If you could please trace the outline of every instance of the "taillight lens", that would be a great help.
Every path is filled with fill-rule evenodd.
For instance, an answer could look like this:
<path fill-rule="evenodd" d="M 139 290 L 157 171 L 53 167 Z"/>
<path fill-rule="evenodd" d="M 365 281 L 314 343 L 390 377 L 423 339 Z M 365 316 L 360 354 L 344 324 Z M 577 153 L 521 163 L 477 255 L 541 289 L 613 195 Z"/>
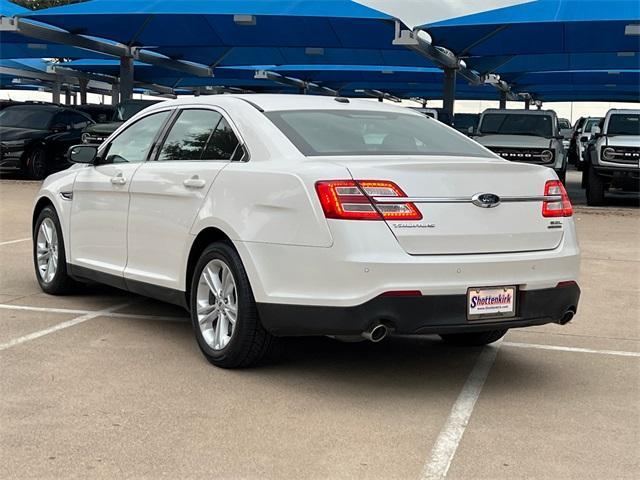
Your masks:
<path fill-rule="evenodd" d="M 547 181 L 545 185 L 544 195 L 561 196 L 560 200 L 554 201 L 544 201 L 543 204 L 542 211 L 543 217 L 569 217 L 573 215 L 573 208 L 567 193 L 561 181 L 557 180 L 553 180 L 551 181 Z"/>
<path fill-rule="evenodd" d="M 316 189 L 326 218 L 337 219 L 362 220 L 422 220 L 422 215 L 413 203 L 376 203 L 372 197 L 406 197 L 406 195 L 395 183 L 387 181 L 357 180 L 336 180 L 332 181 L 321 181 L 316 183 Z"/>

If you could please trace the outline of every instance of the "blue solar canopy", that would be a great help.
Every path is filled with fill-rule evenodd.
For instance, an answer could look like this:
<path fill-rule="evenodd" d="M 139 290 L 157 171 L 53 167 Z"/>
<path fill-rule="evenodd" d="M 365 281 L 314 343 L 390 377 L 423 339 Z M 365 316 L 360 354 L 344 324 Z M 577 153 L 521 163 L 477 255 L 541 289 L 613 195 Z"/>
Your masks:
<path fill-rule="evenodd" d="M 429 61 L 401 46 L 392 46 L 395 25 L 392 17 L 349 0 L 220 0 L 216 1 L 198 0 L 94 0 L 89 2 L 47 9 L 26 14 L 25 17 L 53 25 L 71 32 L 109 39 L 132 46 L 143 46 L 170 57 L 210 65 L 252 65 L 266 62 L 272 64 L 357 64 L 427 66 Z"/>

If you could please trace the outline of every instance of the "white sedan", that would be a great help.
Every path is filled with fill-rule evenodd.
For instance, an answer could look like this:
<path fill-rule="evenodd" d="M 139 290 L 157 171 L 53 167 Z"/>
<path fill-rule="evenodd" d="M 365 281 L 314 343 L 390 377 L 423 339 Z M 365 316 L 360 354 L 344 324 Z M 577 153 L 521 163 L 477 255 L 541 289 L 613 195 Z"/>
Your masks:
<path fill-rule="evenodd" d="M 34 261 L 38 283 L 47 294 L 70 293 L 78 281 L 96 281 L 183 306 L 190 311 L 197 342 L 207 359 L 220 367 L 245 367 L 261 359 L 276 336 L 324 335 L 380 341 L 388 334 L 439 334 L 445 341 L 477 346 L 498 340 L 510 328 L 570 321 L 578 308 L 579 251 L 569 198 L 552 169 L 503 160 L 457 131 L 409 109 L 344 98 L 285 95 L 222 95 L 164 102 L 149 107 L 124 124 L 102 146 L 74 146 L 68 154 L 75 166 L 47 178 L 37 197 L 33 215 Z"/>

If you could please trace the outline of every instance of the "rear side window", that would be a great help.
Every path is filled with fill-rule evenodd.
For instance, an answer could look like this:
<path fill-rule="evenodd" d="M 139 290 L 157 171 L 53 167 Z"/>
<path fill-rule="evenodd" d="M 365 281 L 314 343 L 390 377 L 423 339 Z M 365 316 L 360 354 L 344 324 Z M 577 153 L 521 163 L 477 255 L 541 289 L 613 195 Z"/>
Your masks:
<path fill-rule="evenodd" d="M 211 110 L 185 110 L 180 113 L 178 118 L 173 125 L 163 145 L 158 159 L 162 161 L 179 160 L 198 160 L 216 158 L 206 154 L 207 146 L 216 128 L 222 117 L 219 113 Z"/>
<path fill-rule="evenodd" d="M 399 113 L 386 111 L 301 110 L 266 112 L 267 116 L 305 156 L 391 155 L 402 155 L 421 156 L 440 155 L 486 157 L 491 155 L 478 144 L 455 131 L 434 120 L 421 115 Z"/>
<path fill-rule="evenodd" d="M 173 125 L 164 143 L 158 159 L 162 161 L 181 160 L 230 160 L 238 146 L 238 140 L 224 117 L 220 114 L 211 110 L 197 110 L 184 110 Z"/>

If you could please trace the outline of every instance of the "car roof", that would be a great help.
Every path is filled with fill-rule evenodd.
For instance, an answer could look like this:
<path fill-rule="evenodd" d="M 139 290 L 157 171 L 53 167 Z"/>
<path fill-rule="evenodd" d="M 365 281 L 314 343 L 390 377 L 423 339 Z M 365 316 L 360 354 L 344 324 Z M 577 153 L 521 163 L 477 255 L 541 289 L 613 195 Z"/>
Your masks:
<path fill-rule="evenodd" d="M 248 103 L 260 110 L 266 112 L 292 110 L 363 110 L 399 112 L 414 115 L 421 115 L 413 110 L 405 107 L 393 106 L 376 101 L 329 96 L 284 94 L 225 94 L 221 95 L 203 96 L 191 98 L 162 101 L 158 106 L 168 106 L 205 105 L 209 103 L 213 105 L 219 105 L 240 102 Z"/>
<path fill-rule="evenodd" d="M 614 114 L 640 114 L 640 109 L 610 109 L 607 113 L 607 115 Z"/>

